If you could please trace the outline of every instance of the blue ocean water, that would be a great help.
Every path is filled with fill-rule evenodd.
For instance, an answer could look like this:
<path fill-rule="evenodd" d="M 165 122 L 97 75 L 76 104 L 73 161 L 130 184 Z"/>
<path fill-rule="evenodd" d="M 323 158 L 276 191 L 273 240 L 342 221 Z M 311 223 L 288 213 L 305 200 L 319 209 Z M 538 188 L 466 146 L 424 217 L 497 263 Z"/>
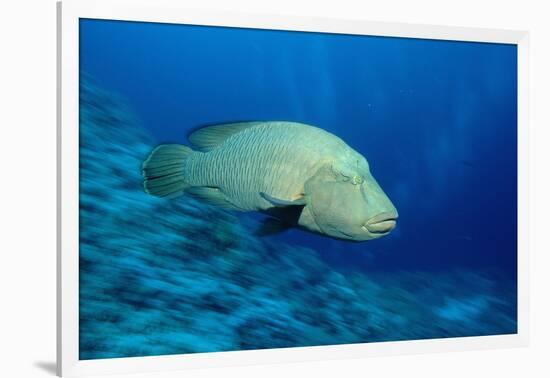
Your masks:
<path fill-rule="evenodd" d="M 82 359 L 463 336 L 516 333 L 517 232 L 517 48 L 513 45 L 127 22 L 84 19 L 80 23 L 81 114 L 81 210 L 80 355 Z M 167 200 L 150 197 L 142 191 L 141 164 L 153 147 L 162 143 L 186 143 L 186 134 L 199 126 L 246 120 L 283 120 L 308 123 L 334 133 L 366 157 L 377 180 L 400 212 L 397 228 L 386 237 L 363 243 L 348 243 L 295 229 L 267 239 L 249 232 L 259 216 L 227 212 L 189 198 Z"/>

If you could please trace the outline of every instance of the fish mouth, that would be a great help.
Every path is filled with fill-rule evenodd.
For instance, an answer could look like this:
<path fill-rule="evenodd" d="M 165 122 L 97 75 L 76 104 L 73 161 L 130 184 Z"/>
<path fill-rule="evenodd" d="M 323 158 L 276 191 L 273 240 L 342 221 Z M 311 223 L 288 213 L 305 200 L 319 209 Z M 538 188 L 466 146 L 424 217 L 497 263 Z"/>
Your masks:
<path fill-rule="evenodd" d="M 397 214 L 393 213 L 382 213 L 375 216 L 368 220 L 362 227 L 364 229 L 369 232 L 373 234 L 378 234 L 382 235 L 388 233 L 396 227 Z"/>

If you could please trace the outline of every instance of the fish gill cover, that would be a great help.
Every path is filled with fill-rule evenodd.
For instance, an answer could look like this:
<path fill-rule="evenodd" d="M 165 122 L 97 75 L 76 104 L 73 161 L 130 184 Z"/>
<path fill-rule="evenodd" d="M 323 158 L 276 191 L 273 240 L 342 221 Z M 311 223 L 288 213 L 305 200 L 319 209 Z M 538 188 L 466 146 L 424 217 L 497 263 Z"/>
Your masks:
<path fill-rule="evenodd" d="M 100 88 L 88 78 L 83 77 L 80 91 L 80 359 L 91 359 L 303 346 L 516 333 L 516 288 L 513 282 L 496 279 L 494 273 L 459 269 L 449 272 L 410 271 L 369 273 L 358 270 L 345 274 L 331 266 L 315 250 L 251 235 L 247 225 L 230 213 L 186 197 L 171 201 L 148 196 L 142 189 L 141 163 L 156 143 L 147 134 L 122 97 Z"/>

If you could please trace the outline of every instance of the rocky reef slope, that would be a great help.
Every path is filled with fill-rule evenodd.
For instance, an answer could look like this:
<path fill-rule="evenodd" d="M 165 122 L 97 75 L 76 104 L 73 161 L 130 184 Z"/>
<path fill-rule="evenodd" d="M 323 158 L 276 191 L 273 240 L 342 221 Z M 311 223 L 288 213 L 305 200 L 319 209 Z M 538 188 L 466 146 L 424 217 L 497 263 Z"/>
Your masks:
<path fill-rule="evenodd" d="M 103 90 L 86 79 L 81 82 L 80 161 L 80 359 L 86 359 L 270 348 L 507 333 L 516 332 L 514 287 L 505 290 L 490 277 L 481 273 L 458 271 L 441 273 L 405 272 L 387 274 L 354 272 L 345 274 L 332 268 L 313 250 L 274 242 L 253 236 L 234 215 L 188 198 L 169 200 L 154 198 L 142 192 L 140 166 L 154 144 L 121 98 Z"/>

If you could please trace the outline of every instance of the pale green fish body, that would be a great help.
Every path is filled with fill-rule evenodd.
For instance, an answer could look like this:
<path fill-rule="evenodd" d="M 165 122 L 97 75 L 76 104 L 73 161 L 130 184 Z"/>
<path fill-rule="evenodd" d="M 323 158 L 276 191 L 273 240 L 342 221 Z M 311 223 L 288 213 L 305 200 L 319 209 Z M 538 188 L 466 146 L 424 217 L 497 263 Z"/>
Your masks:
<path fill-rule="evenodd" d="M 209 152 L 192 154 L 186 162 L 185 175 L 189 184 L 193 186 L 207 186 L 219 188 L 234 207 L 244 211 L 265 210 L 274 206 L 259 193 L 265 193 L 274 198 L 291 201 L 301 198 L 304 193 L 304 184 L 322 165 L 345 154 L 349 148 L 342 140 L 316 127 L 282 122 L 267 122 L 257 126 L 240 131 Z"/>
<path fill-rule="evenodd" d="M 179 145 L 163 145 L 158 147 L 144 164 L 145 188 L 151 194 L 161 196 L 175 196 L 187 193 L 219 206 L 239 211 L 258 211 L 273 214 L 297 226 L 319 233 L 338 238 L 353 240 L 368 240 L 384 235 L 394 227 L 397 213 L 370 173 L 366 159 L 335 135 L 313 126 L 298 123 L 273 121 L 269 122 L 251 122 L 205 127 L 189 135 L 190 142 L 197 147 L 198 151 Z M 373 191 L 375 202 L 367 206 L 369 199 L 364 193 L 369 185 Z M 379 230 L 366 223 L 374 218 Z M 367 230 L 366 226 L 375 229 L 374 233 Z M 346 224 L 350 222 L 355 222 L 351 228 Z"/>

